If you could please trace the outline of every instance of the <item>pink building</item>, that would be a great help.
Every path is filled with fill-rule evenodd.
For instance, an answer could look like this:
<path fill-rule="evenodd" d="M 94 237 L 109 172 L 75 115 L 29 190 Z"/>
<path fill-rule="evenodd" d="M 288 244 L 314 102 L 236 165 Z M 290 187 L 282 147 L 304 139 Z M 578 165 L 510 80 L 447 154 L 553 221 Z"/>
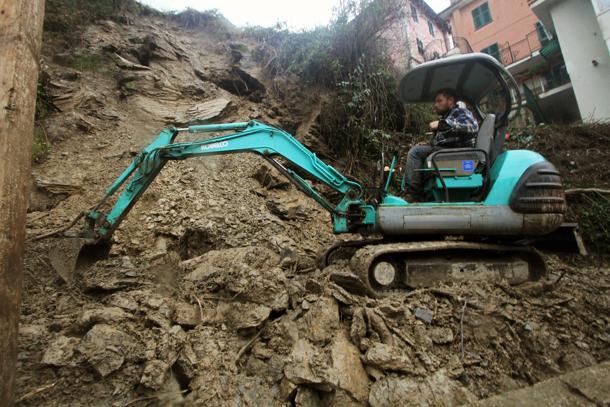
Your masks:
<path fill-rule="evenodd" d="M 484 52 L 493 56 L 505 66 L 522 86 L 524 100 L 537 121 L 572 121 L 580 118 L 572 86 L 558 42 L 545 28 L 530 8 L 528 0 L 451 0 L 451 5 L 438 15 L 449 23 L 452 35 L 456 38 L 464 39 L 474 52 Z"/>
<path fill-rule="evenodd" d="M 398 69 L 404 71 L 427 60 L 444 55 L 453 45 L 446 22 L 440 18 L 427 4 L 424 0 L 402 0 L 402 7 L 403 15 L 401 19 L 389 27 L 384 36 L 388 41 L 390 54 Z"/>

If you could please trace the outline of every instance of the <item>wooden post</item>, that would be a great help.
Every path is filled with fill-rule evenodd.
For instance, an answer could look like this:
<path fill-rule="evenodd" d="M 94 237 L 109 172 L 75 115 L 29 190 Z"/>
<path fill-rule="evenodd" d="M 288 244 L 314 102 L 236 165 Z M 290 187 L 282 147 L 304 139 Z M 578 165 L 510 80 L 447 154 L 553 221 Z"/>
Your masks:
<path fill-rule="evenodd" d="M 27 186 L 30 173 L 33 126 L 34 121 L 44 8 L 44 0 L 0 0 L 0 406 L 9 406 L 13 403 L 18 330 L 20 311 L 26 214 L 28 199 Z"/>

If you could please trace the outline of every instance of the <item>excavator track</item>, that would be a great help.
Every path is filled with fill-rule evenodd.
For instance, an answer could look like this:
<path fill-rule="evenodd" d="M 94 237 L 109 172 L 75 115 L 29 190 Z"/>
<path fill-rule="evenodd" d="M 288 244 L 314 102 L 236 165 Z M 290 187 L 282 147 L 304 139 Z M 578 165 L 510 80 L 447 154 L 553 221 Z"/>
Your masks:
<path fill-rule="evenodd" d="M 453 281 L 507 279 L 511 284 L 518 284 L 530 280 L 538 280 L 546 275 L 546 268 L 544 260 L 540 253 L 531 247 L 458 241 L 421 241 L 417 242 L 374 244 L 359 248 L 350 260 L 350 268 L 363 281 L 369 295 L 373 297 L 381 297 L 396 293 L 407 292 L 416 288 L 432 286 L 444 282 Z"/>

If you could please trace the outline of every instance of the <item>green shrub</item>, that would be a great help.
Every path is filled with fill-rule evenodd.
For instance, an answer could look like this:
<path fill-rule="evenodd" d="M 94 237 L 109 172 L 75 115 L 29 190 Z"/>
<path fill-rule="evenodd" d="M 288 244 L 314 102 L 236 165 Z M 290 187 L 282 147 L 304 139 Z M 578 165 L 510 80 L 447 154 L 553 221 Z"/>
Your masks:
<path fill-rule="evenodd" d="M 390 59 L 383 33 L 392 24 L 403 18 L 401 2 L 397 0 L 348 0 L 338 9 L 332 22 L 327 26 L 299 32 L 291 32 L 282 23 L 270 28 L 252 27 L 245 30 L 243 35 L 254 40 L 259 44 L 252 55 L 264 68 L 266 74 L 271 77 L 288 74 L 297 75 L 305 84 L 326 87 L 333 99 L 323 107 L 319 120 L 322 135 L 335 154 L 346 162 L 344 170 L 349 174 L 360 176 L 368 173 L 372 160 L 378 157 L 380 148 L 392 145 L 391 139 L 396 132 L 404 129 L 405 119 L 403 106 L 396 98 L 397 74 Z"/>
<path fill-rule="evenodd" d="M 227 39 L 231 38 L 235 28 L 218 10 L 199 11 L 191 8 L 188 8 L 180 12 L 171 12 L 167 14 L 169 18 L 178 24 L 188 29 L 196 29 L 203 30 L 221 39 Z"/>
<path fill-rule="evenodd" d="M 45 11 L 44 28 L 45 32 L 50 32 L 64 34 L 71 36 L 78 36 L 80 32 L 80 27 L 89 23 L 106 19 L 115 19 L 126 13 L 130 13 L 138 15 L 147 15 L 162 14 L 151 8 L 141 4 L 134 0 L 46 0 Z"/>

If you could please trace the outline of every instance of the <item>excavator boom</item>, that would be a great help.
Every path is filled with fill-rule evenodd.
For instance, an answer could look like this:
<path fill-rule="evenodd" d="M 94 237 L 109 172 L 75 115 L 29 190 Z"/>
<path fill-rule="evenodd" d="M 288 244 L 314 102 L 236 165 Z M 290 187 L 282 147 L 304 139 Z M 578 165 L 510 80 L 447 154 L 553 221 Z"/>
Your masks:
<path fill-rule="evenodd" d="M 260 155 L 284 175 L 302 191 L 332 214 L 335 233 L 356 232 L 366 230 L 372 233 L 375 229 L 375 209 L 363 201 L 363 186 L 349 179 L 334 168 L 324 163 L 292 136 L 283 130 L 254 121 L 245 122 L 222 124 L 196 125 L 185 128 L 172 128 L 163 130 L 152 143 L 142 150 L 107 190 L 102 200 L 91 210 L 85 214 L 86 230 L 81 233 L 81 237 L 92 239 L 96 241 L 109 241 L 113 233 L 168 161 L 211 155 L 238 153 L 254 153 Z M 322 196 L 303 176 L 324 184 L 343 195 L 341 201 L 335 205 Z M 176 137 L 182 132 L 197 133 L 222 132 L 233 131 L 232 133 L 197 141 L 175 142 Z M 101 211 L 102 207 L 124 187 L 110 211 L 106 213 Z M 282 157 L 296 172 L 276 159 Z"/>

